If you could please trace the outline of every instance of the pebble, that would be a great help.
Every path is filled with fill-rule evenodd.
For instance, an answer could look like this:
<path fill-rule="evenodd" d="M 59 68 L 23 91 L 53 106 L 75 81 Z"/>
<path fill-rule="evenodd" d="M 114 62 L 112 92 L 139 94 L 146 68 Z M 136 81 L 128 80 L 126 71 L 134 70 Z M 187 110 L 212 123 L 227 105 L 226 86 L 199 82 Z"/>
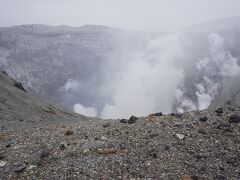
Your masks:
<path fill-rule="evenodd" d="M 2 71 L 0 72 L 6 76 L 8 76 L 8 75 L 7 71 L 3 71 L 5 70 Z"/>
<path fill-rule="evenodd" d="M 236 165 L 237 163 L 237 162 L 236 158 L 228 158 L 226 161 L 227 164 Z"/>
<path fill-rule="evenodd" d="M 155 113 L 152 113 L 147 116 L 151 117 L 154 117 L 155 115 Z"/>
<path fill-rule="evenodd" d="M 14 84 L 14 86 L 25 92 L 26 92 L 26 91 L 23 86 L 21 82 L 19 82 L 15 81 Z"/>
<path fill-rule="evenodd" d="M 12 145 L 8 144 L 7 143 L 6 148 L 10 148 L 11 146 Z"/>
<path fill-rule="evenodd" d="M 104 136 L 101 136 L 101 140 L 105 141 L 105 140 L 109 139 Z"/>
<path fill-rule="evenodd" d="M 167 152 L 168 150 L 169 152 L 170 148 L 169 146 L 165 146 L 164 148 Z"/>
<path fill-rule="evenodd" d="M 123 123 L 128 123 L 128 120 L 126 119 L 121 119 L 120 122 Z"/>
<path fill-rule="evenodd" d="M 0 160 L 4 159 L 5 158 L 1 153 L 0 156 Z"/>
<path fill-rule="evenodd" d="M 156 137 L 159 136 L 159 133 L 151 133 L 149 136 L 151 139 Z"/>
<path fill-rule="evenodd" d="M 105 148 L 101 149 L 98 149 L 98 152 L 103 155 L 106 155 L 115 153 L 118 151 L 114 148 Z"/>
<path fill-rule="evenodd" d="M 110 123 L 106 123 L 102 125 L 105 129 L 106 128 L 110 126 Z"/>
<path fill-rule="evenodd" d="M 14 171 L 18 173 L 19 173 L 23 172 L 26 168 L 26 165 L 21 163 L 19 164 L 17 164 L 15 170 Z"/>
<path fill-rule="evenodd" d="M 222 114 L 223 112 L 223 108 L 219 107 L 221 108 L 219 108 L 214 112 Z"/>
<path fill-rule="evenodd" d="M 97 141 L 101 139 L 99 137 L 95 137 L 96 142 Z"/>
<path fill-rule="evenodd" d="M 223 175 L 218 175 L 214 178 L 217 180 L 227 180 L 227 178 Z"/>
<path fill-rule="evenodd" d="M 204 117 L 200 117 L 199 120 L 202 122 L 207 122 L 208 118 L 207 116 L 202 116 Z"/>
<path fill-rule="evenodd" d="M 156 153 L 152 153 L 151 155 L 153 158 L 157 158 L 157 154 Z"/>
<path fill-rule="evenodd" d="M 234 114 L 230 115 L 229 119 L 229 123 L 240 123 L 240 114 Z"/>
<path fill-rule="evenodd" d="M 164 114 L 162 112 L 158 112 L 158 113 L 153 114 L 156 116 L 162 116 Z"/>
<path fill-rule="evenodd" d="M 34 165 L 30 165 L 27 169 L 28 171 L 33 169 L 38 167 Z"/>
<path fill-rule="evenodd" d="M 201 129 L 200 130 L 199 128 L 198 133 L 203 134 L 207 134 L 205 130 Z"/>
<path fill-rule="evenodd" d="M 88 148 L 83 150 L 83 154 L 88 155 L 90 153 L 90 149 Z"/>
<path fill-rule="evenodd" d="M 128 121 L 129 124 L 132 124 L 136 122 L 137 121 L 137 117 L 135 116 L 131 116 L 129 120 Z"/>
<path fill-rule="evenodd" d="M 63 141 L 63 143 L 61 143 L 59 147 L 61 150 L 65 150 L 66 149 L 66 145 Z"/>
<path fill-rule="evenodd" d="M 221 116 L 223 112 L 223 108 L 221 107 L 219 108 L 215 111 L 219 117 L 220 116 Z"/>
<path fill-rule="evenodd" d="M 183 140 L 185 136 L 182 134 L 176 134 L 176 137 L 181 140 Z"/>
<path fill-rule="evenodd" d="M 197 176 L 191 176 L 191 180 L 199 180 L 199 177 Z"/>
<path fill-rule="evenodd" d="M 182 178 L 182 180 L 191 180 L 191 177 L 187 175 L 184 175 Z"/>
<path fill-rule="evenodd" d="M 178 113 L 174 116 L 177 118 L 181 118 L 182 116 L 182 114 Z"/>
<path fill-rule="evenodd" d="M 45 158 L 49 156 L 49 151 L 46 149 L 45 149 L 41 151 L 40 156 L 41 159 Z"/>
<path fill-rule="evenodd" d="M 183 126 L 183 122 L 177 122 L 173 124 L 174 126 L 178 127 L 182 127 Z"/>
<path fill-rule="evenodd" d="M 0 161 L 0 168 L 3 167 L 7 164 L 7 161 Z"/>
<path fill-rule="evenodd" d="M 197 176 L 193 176 L 185 175 L 182 177 L 182 180 L 199 180 L 201 179 Z"/>
<path fill-rule="evenodd" d="M 74 134 L 73 133 L 73 131 L 71 130 L 67 130 L 65 134 L 67 136 Z"/>

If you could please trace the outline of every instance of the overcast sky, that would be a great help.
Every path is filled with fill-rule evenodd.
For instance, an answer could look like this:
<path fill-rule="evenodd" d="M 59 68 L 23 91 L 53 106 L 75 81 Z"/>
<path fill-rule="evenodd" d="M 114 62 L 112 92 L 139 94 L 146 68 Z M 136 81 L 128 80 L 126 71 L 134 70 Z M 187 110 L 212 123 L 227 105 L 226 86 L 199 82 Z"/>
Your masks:
<path fill-rule="evenodd" d="M 240 15 L 240 0 L 0 0 L 0 26 L 8 26 L 24 24 L 37 24 L 58 25 L 81 26 L 87 24 L 98 24 L 132 30 L 148 30 L 171 31 L 176 31 L 188 26 L 204 22 L 222 18 Z"/>

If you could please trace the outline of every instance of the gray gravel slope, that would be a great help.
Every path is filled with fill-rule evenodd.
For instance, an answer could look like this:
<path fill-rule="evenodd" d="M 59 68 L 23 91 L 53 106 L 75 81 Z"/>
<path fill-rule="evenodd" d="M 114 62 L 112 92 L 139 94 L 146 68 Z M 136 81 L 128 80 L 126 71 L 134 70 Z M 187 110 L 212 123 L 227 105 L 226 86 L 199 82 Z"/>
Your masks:
<path fill-rule="evenodd" d="M 12 127 L 17 128 L 22 128 L 48 125 L 62 122 L 63 123 L 74 122 L 88 119 L 84 116 L 78 115 L 61 109 L 56 107 L 30 95 L 30 94 L 18 88 L 13 85 L 20 84 L 4 74 L 0 71 L 0 128 L 8 128 Z"/>

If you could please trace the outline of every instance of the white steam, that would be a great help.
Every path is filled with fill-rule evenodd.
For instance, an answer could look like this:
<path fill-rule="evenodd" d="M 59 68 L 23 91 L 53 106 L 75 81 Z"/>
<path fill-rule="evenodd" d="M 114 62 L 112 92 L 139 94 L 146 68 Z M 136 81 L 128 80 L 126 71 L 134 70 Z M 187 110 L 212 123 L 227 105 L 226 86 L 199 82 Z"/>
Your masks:
<path fill-rule="evenodd" d="M 97 115 L 97 110 L 95 108 L 87 107 L 82 106 L 84 105 L 79 104 L 75 104 L 73 108 L 74 108 L 74 112 L 80 114 L 91 117 L 96 117 Z"/>
<path fill-rule="evenodd" d="M 176 35 L 171 35 L 161 39 L 150 41 L 148 47 L 143 51 L 132 54 L 124 66 L 126 68 L 121 72 L 121 76 L 120 80 L 117 80 L 115 90 L 112 97 L 113 103 L 111 104 L 107 103 L 102 111 L 101 116 L 110 118 L 127 117 L 133 114 L 140 116 L 157 111 L 170 112 L 175 99 L 175 94 L 179 84 L 181 83 L 184 78 L 182 71 L 175 66 L 176 62 L 182 55 L 181 47 L 179 43 L 179 37 Z"/>
<path fill-rule="evenodd" d="M 59 89 L 61 90 L 70 91 L 74 91 L 79 89 L 80 85 L 78 81 L 71 79 L 69 79 L 65 84 L 64 86 Z"/>
<path fill-rule="evenodd" d="M 182 112 L 192 110 L 201 110 L 207 108 L 215 98 L 221 91 L 225 81 L 240 75 L 240 68 L 237 61 L 225 47 L 223 38 L 216 34 L 212 34 L 207 37 L 208 42 L 207 46 L 208 50 L 203 52 L 200 57 L 196 57 L 191 51 L 184 49 L 184 42 L 178 34 L 169 35 L 159 39 L 149 40 L 148 44 L 145 49 L 135 52 L 130 52 L 122 59 L 120 58 L 116 61 L 107 63 L 105 67 L 111 67 L 106 69 L 108 75 L 104 78 L 108 80 L 100 88 L 100 96 L 104 94 L 108 99 L 101 108 L 89 107 L 85 107 L 80 104 L 74 104 L 74 111 L 88 116 L 100 116 L 106 118 L 127 118 L 132 115 L 144 116 L 150 113 L 160 111 L 166 113 L 174 111 Z M 65 89 L 75 89 L 79 86 L 77 82 L 72 81 L 65 85 Z M 185 57 L 192 57 L 188 59 Z"/>
<path fill-rule="evenodd" d="M 230 52 L 225 48 L 224 44 L 224 40 L 217 34 L 212 34 L 208 36 L 209 47 L 209 56 L 203 58 L 196 62 L 196 67 L 197 73 L 200 79 L 200 82 L 194 84 L 196 90 L 195 94 L 197 98 L 197 102 L 195 103 L 190 99 L 184 96 L 185 91 L 179 89 L 180 93 L 176 97 L 179 102 L 181 102 L 177 109 L 180 112 L 184 112 L 184 110 L 197 110 L 195 109 L 202 110 L 208 108 L 208 107 L 217 95 L 221 92 L 224 80 L 230 80 L 240 74 L 240 68 L 237 63 L 237 59 L 233 57 Z"/>
<path fill-rule="evenodd" d="M 219 35 L 215 34 L 211 34 L 208 38 L 209 39 L 210 49 L 210 57 L 207 57 L 200 60 L 196 65 L 198 70 L 202 72 L 203 74 L 203 79 L 201 83 L 196 84 L 197 90 L 196 94 L 198 98 L 198 109 L 202 110 L 207 108 L 211 103 L 212 101 L 219 92 L 222 85 L 224 79 L 234 77 L 240 74 L 240 68 L 237 63 L 237 59 L 233 57 L 229 51 L 225 49 L 224 45 L 224 41 Z"/>

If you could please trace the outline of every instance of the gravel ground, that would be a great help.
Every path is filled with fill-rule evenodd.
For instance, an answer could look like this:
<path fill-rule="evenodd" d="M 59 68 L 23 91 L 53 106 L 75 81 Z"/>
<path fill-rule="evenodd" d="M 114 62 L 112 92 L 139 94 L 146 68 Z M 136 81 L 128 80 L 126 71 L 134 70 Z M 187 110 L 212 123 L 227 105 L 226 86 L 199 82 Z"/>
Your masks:
<path fill-rule="evenodd" d="M 1 179 L 129 179 L 133 178 L 148 179 L 220 179 L 230 179 L 228 180 L 240 179 L 240 120 L 238 115 L 240 112 L 240 106 L 226 106 L 216 111 L 216 109 L 173 115 L 151 116 L 138 118 L 134 123 L 130 124 L 126 121 L 122 120 L 92 120 L 62 125 L 56 125 L 39 128 L 17 129 L 11 129 L 3 130 L 0 134 L 0 162 L 5 162 L 0 169 Z"/>

